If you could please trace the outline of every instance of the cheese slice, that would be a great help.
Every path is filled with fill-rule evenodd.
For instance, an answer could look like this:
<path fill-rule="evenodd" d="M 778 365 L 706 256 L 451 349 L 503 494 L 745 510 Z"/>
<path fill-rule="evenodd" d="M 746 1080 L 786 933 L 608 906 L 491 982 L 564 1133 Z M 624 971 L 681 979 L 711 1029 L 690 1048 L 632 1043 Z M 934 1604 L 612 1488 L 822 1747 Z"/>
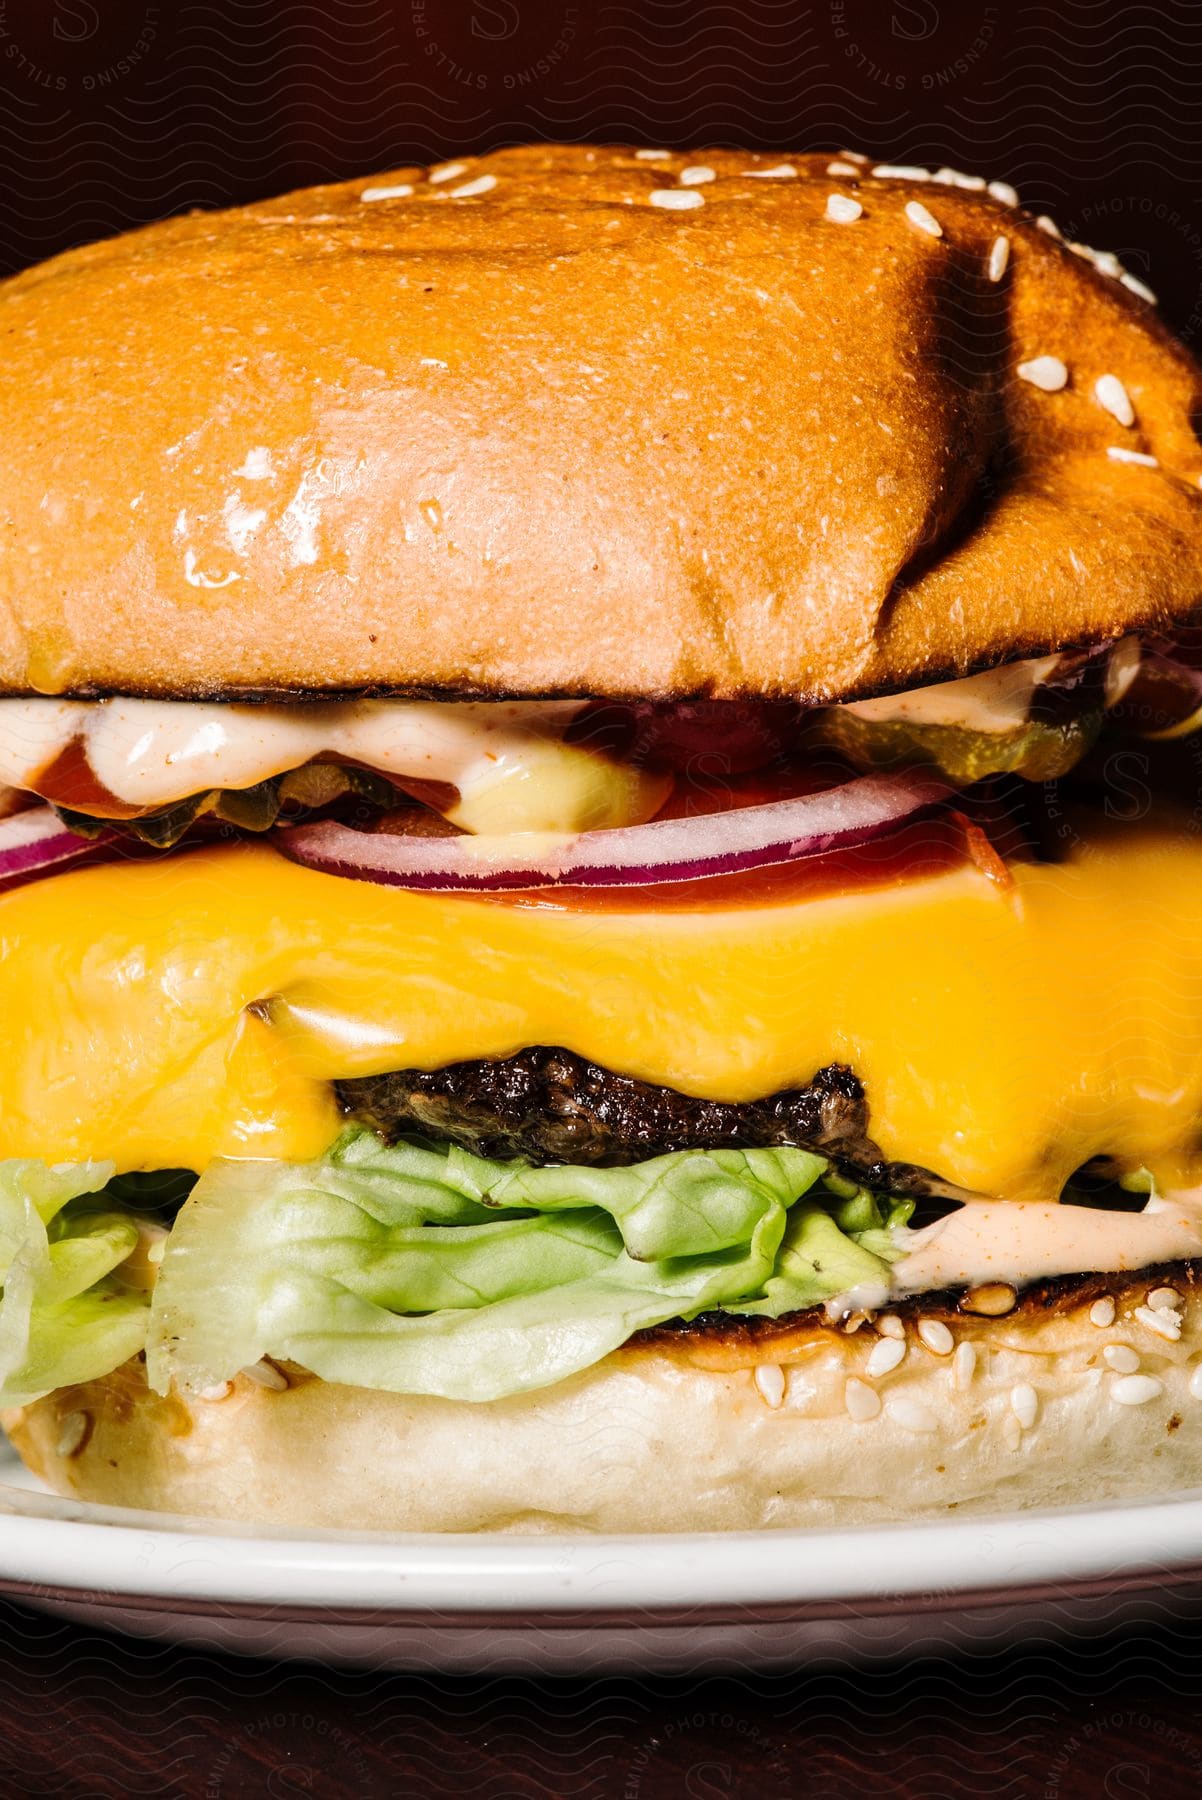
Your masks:
<path fill-rule="evenodd" d="M 263 844 L 218 848 L 59 875 L 0 898 L 0 1157 L 113 1158 L 121 1169 L 204 1166 L 215 1155 L 308 1158 L 322 1151 L 340 1128 L 331 1079 L 512 1053 L 529 1044 L 561 1044 L 619 1071 L 699 1095 L 740 1102 L 806 1081 L 827 1062 L 847 1062 L 865 1082 L 875 1137 L 889 1157 L 917 1163 L 998 1198 L 1054 1200 L 1071 1171 L 1097 1154 L 1151 1167 L 1167 1186 L 1195 1180 L 1202 1101 L 1202 842 L 1179 825 L 1090 826 L 1063 864 L 1018 866 L 1007 890 L 969 866 L 856 893 L 702 910 L 560 910 L 377 887 L 295 868 Z"/>

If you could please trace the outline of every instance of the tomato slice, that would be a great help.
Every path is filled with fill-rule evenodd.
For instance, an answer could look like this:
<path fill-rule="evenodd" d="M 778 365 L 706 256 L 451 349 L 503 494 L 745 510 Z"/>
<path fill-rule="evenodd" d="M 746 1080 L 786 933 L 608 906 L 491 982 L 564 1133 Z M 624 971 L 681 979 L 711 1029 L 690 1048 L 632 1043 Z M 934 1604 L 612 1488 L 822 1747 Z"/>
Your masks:
<path fill-rule="evenodd" d="M 124 803 L 111 794 L 99 781 L 92 771 L 82 742 L 77 738 L 46 768 L 40 772 L 31 785 L 32 791 L 51 803 L 101 819 L 128 819 L 136 817 L 146 809 Z"/>

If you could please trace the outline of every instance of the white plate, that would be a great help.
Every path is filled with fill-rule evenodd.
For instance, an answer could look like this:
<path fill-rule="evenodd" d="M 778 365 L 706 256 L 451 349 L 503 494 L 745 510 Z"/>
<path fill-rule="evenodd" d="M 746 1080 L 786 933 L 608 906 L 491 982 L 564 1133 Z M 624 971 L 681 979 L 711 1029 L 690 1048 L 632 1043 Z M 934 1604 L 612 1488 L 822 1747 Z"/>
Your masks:
<path fill-rule="evenodd" d="M 155 1637 L 257 1654 L 428 1669 L 560 1673 L 766 1667 L 821 1657 L 909 1654 L 1127 1623 L 1136 1617 L 1202 1611 L 1202 1493 L 1143 1503 L 843 1531 L 661 1536 L 449 1536 L 295 1531 L 221 1524 L 87 1505 L 46 1496 L 20 1471 L 6 1464 L 0 1489 L 0 1590 L 70 1617 Z"/>

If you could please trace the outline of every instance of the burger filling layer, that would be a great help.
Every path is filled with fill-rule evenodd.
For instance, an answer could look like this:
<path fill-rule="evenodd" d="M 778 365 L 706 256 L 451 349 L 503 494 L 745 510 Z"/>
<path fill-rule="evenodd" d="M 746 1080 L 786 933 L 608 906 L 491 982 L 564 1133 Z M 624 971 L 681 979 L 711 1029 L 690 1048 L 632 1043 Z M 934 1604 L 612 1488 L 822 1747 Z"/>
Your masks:
<path fill-rule="evenodd" d="M 838 784 L 830 768 L 935 766 L 954 791 L 877 841 L 788 851 L 767 871 L 583 889 L 446 891 L 433 859 L 416 885 L 320 872 L 245 834 L 272 827 L 291 797 L 238 722 L 239 780 L 273 784 L 260 820 L 197 833 L 197 822 L 238 815 L 232 761 L 134 791 L 112 743 L 130 720 L 45 714 L 45 743 L 9 751 L 21 855 L 41 840 L 24 827 L 36 793 L 89 830 L 127 832 L 100 867 L 48 872 L 0 894 L 0 1012 L 9 1025 L 0 1094 L 0 1404 L 21 1404 L 145 1354 L 151 1385 L 205 1392 L 268 1357 L 347 1384 L 486 1401 L 565 1380 L 648 1330 L 699 1318 L 776 1321 L 821 1306 L 833 1318 L 878 1311 L 909 1296 L 1164 1265 L 1202 1252 L 1202 841 L 1187 810 L 1143 801 L 1123 817 L 1121 781 L 1092 792 L 1083 756 L 1111 700 L 1105 667 L 1084 658 L 1072 679 L 1049 658 L 1001 721 L 976 693 L 952 698 L 963 718 L 876 703 L 785 726 L 768 710 L 726 736 L 721 782 L 681 717 L 565 706 L 544 726 L 553 741 L 524 765 L 513 745 L 529 725 L 511 712 L 485 743 L 429 706 L 387 774 L 398 810 L 372 797 L 382 757 L 360 709 L 291 721 L 314 776 L 299 803 L 346 830 L 345 794 L 366 807 L 350 834 L 453 832 L 487 848 L 491 832 L 623 834 L 646 820 L 734 810 Z M 197 708 L 195 758 L 221 709 Z M 1014 783 L 1040 794 L 1041 837 Z M 412 745 L 419 739 L 444 759 L 421 774 Z"/>

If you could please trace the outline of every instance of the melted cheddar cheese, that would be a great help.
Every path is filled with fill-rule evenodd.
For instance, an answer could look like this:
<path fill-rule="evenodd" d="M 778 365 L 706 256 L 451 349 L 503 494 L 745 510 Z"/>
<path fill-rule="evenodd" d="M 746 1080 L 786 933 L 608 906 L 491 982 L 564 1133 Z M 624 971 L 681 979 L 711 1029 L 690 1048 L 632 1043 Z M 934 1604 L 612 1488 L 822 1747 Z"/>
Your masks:
<path fill-rule="evenodd" d="M 1090 827 L 1059 866 L 1018 865 L 1006 890 L 969 865 L 861 892 L 736 908 L 575 911 L 375 887 L 293 867 L 266 846 L 226 847 L 60 875 L 0 899 L 0 1157 L 113 1158 L 120 1168 L 202 1167 L 217 1154 L 307 1159 L 329 1144 L 340 1125 L 331 1079 L 510 1053 L 530 1044 L 561 1044 L 617 1070 L 698 1095 L 742 1101 L 804 1082 L 829 1061 L 847 1062 L 865 1082 L 874 1134 L 888 1157 L 918 1163 L 972 1189 L 1007 1198 L 1054 1199 L 1071 1171 L 1097 1153 L 1153 1167 L 1166 1183 L 1192 1176 L 1202 1108 L 1202 843 L 1179 826 Z"/>

